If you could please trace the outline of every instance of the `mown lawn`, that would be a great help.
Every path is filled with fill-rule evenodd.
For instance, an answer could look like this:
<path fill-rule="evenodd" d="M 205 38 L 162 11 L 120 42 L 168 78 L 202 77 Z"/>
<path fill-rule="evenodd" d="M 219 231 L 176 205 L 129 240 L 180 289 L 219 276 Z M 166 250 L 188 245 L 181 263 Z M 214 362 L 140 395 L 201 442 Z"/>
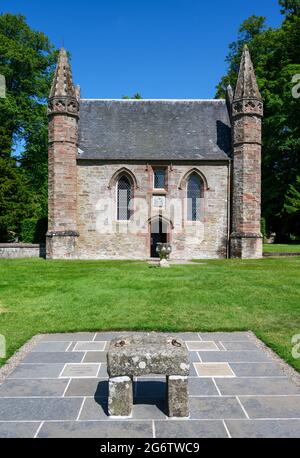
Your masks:
<path fill-rule="evenodd" d="M 23 260 L 0 260 L 0 333 L 6 336 L 8 344 L 8 357 L 36 333 L 54 332 L 114 330 L 211 331 L 251 330 L 282 357 L 300 371 L 300 360 L 293 360 L 291 339 L 293 335 L 300 334 L 300 257 L 290 258 L 273 258 L 258 260 L 224 260 L 202 261 L 193 265 L 174 265 L 169 269 L 161 269 L 143 262 L 111 261 L 46 261 L 41 259 Z"/>
<path fill-rule="evenodd" d="M 276 253 L 280 252 L 281 253 L 296 253 L 294 252 L 300 253 L 300 244 L 264 244 L 263 249 L 264 252 L 269 253 Z"/>

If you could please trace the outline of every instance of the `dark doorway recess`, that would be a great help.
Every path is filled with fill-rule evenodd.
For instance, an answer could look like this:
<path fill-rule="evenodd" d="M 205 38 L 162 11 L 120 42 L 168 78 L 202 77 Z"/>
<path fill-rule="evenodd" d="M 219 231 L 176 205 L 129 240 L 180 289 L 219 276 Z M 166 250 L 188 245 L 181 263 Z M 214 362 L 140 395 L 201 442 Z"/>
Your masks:
<path fill-rule="evenodd" d="M 156 251 L 157 242 L 158 243 L 167 243 L 168 241 L 168 231 L 169 227 L 168 223 L 164 221 L 161 217 L 159 217 L 151 221 L 150 226 L 151 235 L 150 240 L 150 253 L 151 257 L 155 258 L 159 257 L 159 256 Z"/>

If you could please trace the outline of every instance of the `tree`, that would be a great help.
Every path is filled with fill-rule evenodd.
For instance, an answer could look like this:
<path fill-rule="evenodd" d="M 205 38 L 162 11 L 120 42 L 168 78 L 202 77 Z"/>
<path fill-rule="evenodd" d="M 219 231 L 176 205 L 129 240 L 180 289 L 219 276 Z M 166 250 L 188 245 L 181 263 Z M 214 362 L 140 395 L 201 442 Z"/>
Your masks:
<path fill-rule="evenodd" d="M 300 232 L 300 175 L 296 177 L 295 185 L 290 184 L 285 200 L 283 216 L 289 219 L 291 224 L 295 225 L 296 230 Z"/>
<path fill-rule="evenodd" d="M 249 46 L 251 53 L 252 60 L 255 62 L 256 53 L 252 44 L 256 37 L 260 35 L 266 28 L 266 18 L 262 16 L 258 16 L 252 15 L 242 23 L 238 31 L 238 36 L 237 41 L 230 44 L 229 47 L 229 53 L 225 60 L 229 66 L 227 74 L 223 76 L 217 88 L 217 97 L 225 97 L 227 85 L 231 84 L 235 88 L 238 74 L 242 52 L 245 44 Z"/>
<path fill-rule="evenodd" d="M 234 88 L 237 78 L 240 58 L 243 45 L 247 43 L 249 47 L 254 65 L 259 85 L 264 101 L 263 140 L 262 171 L 262 210 L 263 216 L 266 220 L 267 230 L 277 232 L 277 240 L 283 240 L 289 238 L 290 234 L 294 234 L 296 229 L 290 218 L 286 218 L 283 211 L 290 184 L 295 183 L 296 178 L 300 173 L 300 106 L 299 99 L 292 98 L 293 76 L 300 73 L 300 18 L 290 10 L 290 14 L 284 20 L 282 26 L 276 29 L 266 27 L 264 18 L 252 16 L 241 25 L 237 41 L 230 45 L 230 49 L 227 59 L 229 66 L 227 74 L 222 78 L 217 88 L 217 97 L 224 97 L 226 86 L 230 83 Z"/>
<path fill-rule="evenodd" d="M 39 218 L 47 215 L 47 159 L 48 141 L 47 98 L 49 94 L 57 53 L 47 37 L 42 33 L 31 29 L 22 15 L 0 14 L 0 74 L 5 76 L 6 82 L 6 98 L 0 99 L 0 157 L 8 161 L 6 171 L 10 173 L 8 180 L 15 179 L 22 183 L 22 188 L 26 194 L 34 195 L 36 205 L 32 208 L 29 201 L 30 212 L 28 217 Z M 13 230 L 19 237 L 21 229 L 21 224 L 14 224 L 13 219 L 9 218 L 5 221 L 11 221 Z M 20 154 L 15 153 L 16 145 L 21 142 L 24 146 L 24 151 Z M 11 206 L 16 206 L 16 201 L 10 193 Z M 5 218 L 3 205 L 0 210 L 0 219 Z M 7 196 L 5 209 L 10 213 Z M 14 160 L 16 160 L 20 170 L 15 169 Z"/>
<path fill-rule="evenodd" d="M 15 241 L 21 232 L 22 222 L 25 218 L 31 218 L 33 214 L 37 212 L 37 205 L 35 201 L 34 196 L 30 193 L 27 181 L 25 175 L 19 167 L 17 167 L 12 159 L 0 158 L 0 241 L 6 242 Z"/>
<path fill-rule="evenodd" d="M 290 15 L 296 15 L 300 16 L 300 0 L 279 0 L 279 3 L 282 7 L 281 11 L 283 14 Z"/>
<path fill-rule="evenodd" d="M 0 14 L 0 74 L 4 75 L 6 80 L 6 98 L 0 100 L 0 123 L 1 127 L 0 144 L 0 156 L 10 156 L 13 151 L 13 145 L 15 140 L 23 139 L 27 141 L 26 135 L 28 127 L 32 125 L 39 117 L 45 119 L 45 111 L 41 110 L 40 104 L 44 104 L 49 93 L 51 77 L 55 60 L 55 52 L 47 37 L 43 33 L 31 30 L 22 15 Z"/>
<path fill-rule="evenodd" d="M 141 100 L 142 98 L 141 94 L 139 92 L 135 93 L 132 97 L 128 96 L 122 96 L 122 99 L 126 99 L 129 100 L 133 99 L 137 100 Z"/>

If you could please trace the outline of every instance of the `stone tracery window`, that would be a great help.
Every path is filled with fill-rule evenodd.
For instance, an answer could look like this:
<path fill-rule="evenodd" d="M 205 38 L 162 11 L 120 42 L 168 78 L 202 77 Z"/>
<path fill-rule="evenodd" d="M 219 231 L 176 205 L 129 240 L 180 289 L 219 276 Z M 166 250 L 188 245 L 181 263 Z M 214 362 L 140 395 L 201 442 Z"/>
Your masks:
<path fill-rule="evenodd" d="M 120 220 L 126 221 L 130 220 L 131 215 L 130 204 L 131 200 L 133 196 L 133 186 L 131 181 L 126 175 L 122 175 L 119 179 L 117 183 L 117 219 Z"/>
<path fill-rule="evenodd" d="M 192 173 L 189 177 L 187 181 L 187 221 L 200 221 L 201 213 L 201 203 L 202 185 L 202 181 L 197 173 Z"/>

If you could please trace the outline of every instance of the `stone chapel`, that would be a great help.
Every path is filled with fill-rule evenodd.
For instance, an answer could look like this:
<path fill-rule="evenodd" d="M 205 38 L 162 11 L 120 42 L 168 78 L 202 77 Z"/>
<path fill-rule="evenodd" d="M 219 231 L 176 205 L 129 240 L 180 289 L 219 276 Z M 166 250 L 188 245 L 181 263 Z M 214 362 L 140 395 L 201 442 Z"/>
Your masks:
<path fill-rule="evenodd" d="M 48 103 L 49 125 L 49 208 L 47 240 L 47 257 L 54 259 L 148 259 L 157 256 L 156 247 L 158 242 L 169 242 L 172 248 L 171 259 L 240 258 L 258 258 L 262 256 L 262 236 L 260 230 L 261 198 L 261 131 L 263 106 L 248 48 L 244 47 L 235 91 L 228 87 L 226 100 L 155 100 L 81 99 L 79 87 L 73 85 L 71 70 L 66 50 L 61 48 Z"/>

